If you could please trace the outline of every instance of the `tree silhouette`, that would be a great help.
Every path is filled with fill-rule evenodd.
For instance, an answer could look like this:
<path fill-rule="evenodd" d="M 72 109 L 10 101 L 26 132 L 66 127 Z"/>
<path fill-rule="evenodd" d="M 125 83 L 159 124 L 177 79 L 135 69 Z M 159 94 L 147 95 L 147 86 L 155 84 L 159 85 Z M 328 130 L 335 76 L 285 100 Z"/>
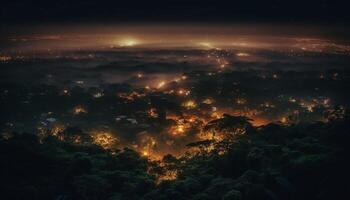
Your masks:
<path fill-rule="evenodd" d="M 218 137 L 221 139 L 227 138 L 227 136 L 240 135 L 252 130 L 253 128 L 250 122 L 252 120 L 244 116 L 233 116 L 226 114 L 224 114 L 222 118 L 214 120 L 211 121 L 204 126 L 203 130 L 208 133 L 212 133 L 212 139 L 217 139 Z"/>

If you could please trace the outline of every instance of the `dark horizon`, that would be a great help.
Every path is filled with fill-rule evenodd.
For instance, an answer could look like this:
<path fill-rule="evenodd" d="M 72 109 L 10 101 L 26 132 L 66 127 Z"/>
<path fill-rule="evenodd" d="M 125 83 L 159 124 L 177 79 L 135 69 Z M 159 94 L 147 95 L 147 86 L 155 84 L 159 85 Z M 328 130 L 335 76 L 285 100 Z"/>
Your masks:
<path fill-rule="evenodd" d="M 64 0 L 59 2 L 39 1 L 34 2 L 22 0 L 4 0 L 0 9 L 0 22 L 5 24 L 18 23 L 38 23 L 91 22 L 121 22 L 125 23 L 144 22 L 176 22 L 180 23 L 193 22 L 245 22 L 249 23 L 266 22 L 301 23 L 338 23 L 347 24 L 350 20 L 350 15 L 347 14 L 348 4 L 346 1 L 338 0 L 318 0 L 304 1 L 298 0 L 281 2 L 274 0 L 261 1 L 257 0 L 241 1 L 237 2 L 221 1 L 210 2 L 206 1 L 170 1 L 165 2 L 159 1 L 149 1 L 145 2 L 131 1 L 96 1 L 88 0 L 68 1 Z"/>

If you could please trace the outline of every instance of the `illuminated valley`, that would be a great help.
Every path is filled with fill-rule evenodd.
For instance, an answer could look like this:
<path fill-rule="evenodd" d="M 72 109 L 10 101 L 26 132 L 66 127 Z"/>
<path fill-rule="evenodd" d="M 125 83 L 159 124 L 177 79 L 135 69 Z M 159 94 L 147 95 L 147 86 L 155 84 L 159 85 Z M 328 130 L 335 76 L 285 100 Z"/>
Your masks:
<path fill-rule="evenodd" d="M 191 43 L 187 45 L 180 43 L 175 47 L 170 44 L 178 37 L 172 36 L 168 47 L 163 43 L 148 42 L 154 46 L 142 46 L 142 40 L 125 38 L 115 42 L 119 46 L 109 46 L 83 50 L 74 50 L 50 49 L 42 52 L 41 46 L 37 46 L 39 52 L 22 52 L 12 49 L 3 52 L 1 63 L 2 77 L 1 96 L 4 110 L 1 125 L 2 132 L 7 133 L 22 130 L 38 133 L 45 136 L 52 135 L 64 140 L 60 134 L 68 127 L 79 127 L 80 131 L 91 135 L 96 144 L 108 149 L 121 149 L 126 147 L 134 149 L 142 155 L 151 159 L 159 159 L 168 154 L 179 156 L 189 150 L 186 144 L 212 138 L 211 134 L 203 128 L 213 120 L 222 119 L 224 115 L 247 117 L 252 125 L 257 128 L 273 122 L 285 126 L 302 122 L 327 122 L 335 112 L 341 116 L 349 106 L 348 97 L 345 91 L 349 88 L 350 74 L 346 69 L 350 46 L 329 40 L 315 39 L 269 37 L 269 45 L 264 45 L 264 37 L 254 36 L 252 40 L 236 38 L 225 38 L 226 46 L 215 45 L 221 41 Z M 39 36 L 34 40 L 43 41 L 52 40 L 58 44 L 63 37 Z M 16 76 L 26 84 L 19 92 L 16 88 L 22 87 L 13 81 Z M 320 59 L 324 60 L 317 69 L 313 67 Z M 82 143 L 81 137 L 72 139 L 77 143 Z M 95 40 L 94 34 L 85 39 Z M 280 46 L 279 41 L 288 41 Z M 215 138 L 220 139 L 218 133 Z"/>

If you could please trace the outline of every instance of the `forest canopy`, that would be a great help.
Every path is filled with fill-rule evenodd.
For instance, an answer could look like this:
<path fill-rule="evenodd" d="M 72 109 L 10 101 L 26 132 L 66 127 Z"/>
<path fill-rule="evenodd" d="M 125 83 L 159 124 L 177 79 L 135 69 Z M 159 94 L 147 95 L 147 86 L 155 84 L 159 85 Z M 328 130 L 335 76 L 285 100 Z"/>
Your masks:
<path fill-rule="evenodd" d="M 36 134 L 14 132 L 3 137 L 0 141 L 0 150 L 2 197 L 6 199 L 82 199 L 87 200 L 110 199 L 142 199 L 146 200 L 175 199 L 207 200 L 272 199 L 331 199 L 337 196 L 348 194 L 349 184 L 349 135 L 350 117 L 346 115 L 340 119 L 335 119 L 327 123 L 320 122 L 316 123 L 287 125 L 275 124 L 270 124 L 256 128 L 250 125 L 249 120 L 245 118 L 237 118 L 227 115 L 223 119 L 209 122 L 206 128 L 216 130 L 226 130 L 222 140 L 210 139 L 188 144 L 188 153 L 180 157 L 169 155 L 164 156 L 162 160 L 155 161 L 143 156 L 131 149 L 107 150 L 98 145 L 94 144 L 89 136 L 77 143 L 73 142 L 75 137 L 85 135 L 78 127 L 68 128 L 59 133 L 64 139 L 60 141 L 59 136 L 46 136 L 40 139 Z M 249 127 L 244 134 L 234 134 L 243 127 Z"/>

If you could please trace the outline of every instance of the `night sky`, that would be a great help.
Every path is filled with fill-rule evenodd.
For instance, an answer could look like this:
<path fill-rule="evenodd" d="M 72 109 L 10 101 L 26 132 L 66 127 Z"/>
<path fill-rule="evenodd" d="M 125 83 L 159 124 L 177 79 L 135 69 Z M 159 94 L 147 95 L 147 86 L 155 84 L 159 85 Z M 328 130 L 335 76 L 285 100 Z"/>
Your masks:
<path fill-rule="evenodd" d="M 120 22 L 124 23 L 137 22 L 240 22 L 274 22 L 297 23 L 346 23 L 350 21 L 350 17 L 346 1 L 336 0 L 290 0 L 286 1 L 272 0 L 221 1 L 138 1 L 134 0 L 122 1 L 104 1 L 84 0 L 70 1 L 66 0 L 54 1 L 44 1 L 6 0 L 1 2 L 0 13 L 0 21 L 5 24 L 10 23 L 41 23 L 64 22 Z"/>

